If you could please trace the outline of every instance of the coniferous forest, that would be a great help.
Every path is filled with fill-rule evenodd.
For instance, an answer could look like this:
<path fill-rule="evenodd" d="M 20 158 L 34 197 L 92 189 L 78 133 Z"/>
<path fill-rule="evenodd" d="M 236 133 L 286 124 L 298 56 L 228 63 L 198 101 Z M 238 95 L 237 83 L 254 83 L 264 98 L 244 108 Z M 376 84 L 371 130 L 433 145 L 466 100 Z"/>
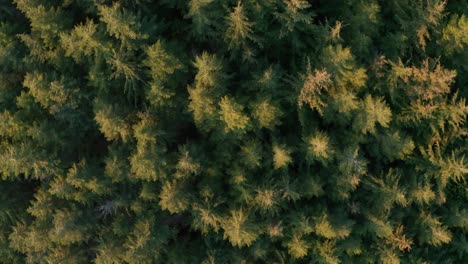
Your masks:
<path fill-rule="evenodd" d="M 468 105 L 468 0 L 47 0 L 0 0 L 0 263 L 182 263 L 421 263 L 468 263 Z"/>

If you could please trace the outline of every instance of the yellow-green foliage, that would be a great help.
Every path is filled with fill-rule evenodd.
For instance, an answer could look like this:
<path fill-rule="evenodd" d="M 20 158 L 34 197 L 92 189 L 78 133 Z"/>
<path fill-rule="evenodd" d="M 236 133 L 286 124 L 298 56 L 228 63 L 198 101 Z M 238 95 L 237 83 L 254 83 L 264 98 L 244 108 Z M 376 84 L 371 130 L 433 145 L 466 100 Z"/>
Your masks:
<path fill-rule="evenodd" d="M 465 0 L 233 0 L 158 0 L 82 0 L 76 1 L 0 0 L 0 263 L 211 263 L 468 263 L 467 239 L 468 108 L 466 104 L 468 93 L 468 7 Z"/>

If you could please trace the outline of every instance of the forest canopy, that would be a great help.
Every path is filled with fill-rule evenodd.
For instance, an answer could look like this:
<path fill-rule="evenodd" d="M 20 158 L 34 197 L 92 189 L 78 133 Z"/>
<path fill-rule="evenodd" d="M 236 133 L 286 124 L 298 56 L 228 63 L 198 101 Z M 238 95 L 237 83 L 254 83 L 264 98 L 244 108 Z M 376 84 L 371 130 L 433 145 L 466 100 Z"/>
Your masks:
<path fill-rule="evenodd" d="M 119 0 L 0 0 L 0 263 L 246 263 L 468 263 L 468 121 L 468 1 L 462 0 Z"/>

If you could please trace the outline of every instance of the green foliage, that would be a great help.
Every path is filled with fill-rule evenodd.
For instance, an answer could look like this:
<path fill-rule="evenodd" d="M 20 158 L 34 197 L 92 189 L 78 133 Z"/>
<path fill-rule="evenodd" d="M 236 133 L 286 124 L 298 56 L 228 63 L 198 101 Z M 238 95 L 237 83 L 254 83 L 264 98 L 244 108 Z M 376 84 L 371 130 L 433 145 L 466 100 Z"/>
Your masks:
<path fill-rule="evenodd" d="M 384 127 L 388 127 L 391 120 L 392 114 L 390 108 L 385 105 L 381 98 L 374 99 L 371 95 L 367 95 L 364 100 L 362 109 L 364 109 L 364 111 L 358 113 L 354 121 L 353 128 L 365 134 L 369 132 L 373 134 L 376 130 L 376 125 L 377 123 Z"/>
<path fill-rule="evenodd" d="M 189 104 L 189 110 L 193 113 L 195 122 L 196 125 L 202 127 L 207 130 L 211 129 L 215 125 L 216 121 L 217 103 L 223 89 L 222 82 L 225 77 L 222 73 L 222 61 L 215 56 L 204 52 L 201 56 L 197 56 L 194 65 L 197 69 L 197 73 L 195 76 L 195 83 L 194 88 L 188 86 L 190 103 Z M 224 104 L 228 109 L 232 103 L 230 99 L 226 98 Z M 230 125 L 236 126 L 234 123 Z"/>
<path fill-rule="evenodd" d="M 327 160 L 331 159 L 334 153 L 330 140 L 326 134 L 321 132 L 319 132 L 314 135 L 306 139 L 307 145 L 308 143 L 307 149 L 307 153 L 311 160 L 317 160 L 326 163 Z"/>
<path fill-rule="evenodd" d="M 226 40 L 230 49 L 237 47 L 243 47 L 246 43 L 247 40 L 253 40 L 252 29 L 252 24 L 245 15 L 243 6 L 242 6 L 240 1 L 234 9 L 229 15 L 227 20 L 228 22 L 228 27 L 226 31 Z"/>
<path fill-rule="evenodd" d="M 354 56 L 351 54 L 351 50 L 348 48 L 344 48 L 340 45 L 334 46 L 329 45 L 323 51 L 321 55 L 321 59 L 326 66 L 330 75 L 334 77 L 336 85 L 345 89 L 355 89 L 360 88 L 364 86 L 366 82 L 367 76 L 365 69 L 359 68 L 356 64 Z M 322 82 L 327 80 L 327 75 L 322 73 L 320 76 L 322 76 Z"/>
<path fill-rule="evenodd" d="M 301 76 L 303 80 L 303 85 L 301 89 L 298 101 L 300 107 L 305 103 L 309 105 L 310 108 L 316 110 L 321 114 L 323 113 L 323 109 L 326 105 L 321 96 L 322 90 L 327 91 L 328 87 L 331 83 L 330 76 L 326 71 L 315 71 L 313 74 L 310 69 L 310 65 L 308 65 L 308 72 L 306 76 Z"/>
<path fill-rule="evenodd" d="M 440 221 L 429 214 L 423 212 L 418 219 L 419 223 L 420 221 L 421 228 L 418 235 L 418 239 L 420 240 L 420 243 L 427 243 L 434 246 L 438 246 L 442 244 L 442 243 L 446 243 L 450 242 L 452 238 L 452 234 L 444 227 Z"/>
<path fill-rule="evenodd" d="M 226 96 L 221 98 L 219 105 L 220 109 L 221 120 L 224 124 L 225 130 L 227 132 L 235 132 L 242 131 L 246 129 L 250 122 L 250 118 L 242 113 L 243 107 L 237 103 L 232 99 Z"/>
<path fill-rule="evenodd" d="M 168 76 L 172 74 L 177 70 L 179 70 L 184 67 L 178 60 L 177 58 L 168 53 L 164 47 L 163 43 L 159 40 L 151 46 L 150 45 L 146 51 L 147 55 L 146 65 L 150 68 L 150 72 L 153 80 L 160 82 L 165 81 Z"/>
<path fill-rule="evenodd" d="M 451 53 L 456 52 L 460 52 L 466 49 L 466 47 L 468 44 L 468 38 L 466 33 L 468 30 L 468 21 L 464 15 L 460 16 L 455 14 L 451 17 L 450 21 L 447 25 L 443 30 L 443 35 L 439 43 L 443 43 L 447 52 Z"/>
<path fill-rule="evenodd" d="M 290 163 L 292 162 L 291 153 L 291 151 L 284 146 L 277 145 L 273 145 L 273 164 L 275 169 L 278 169 L 286 166 Z"/>
<path fill-rule="evenodd" d="M 191 19 L 192 23 L 193 23 L 191 33 L 197 37 L 203 39 L 209 37 L 214 37 L 216 34 L 214 28 L 218 27 L 221 22 L 220 20 L 222 16 L 219 11 L 219 5 L 217 5 L 217 1 L 211 0 L 191 0 L 187 3 L 188 7 L 187 17 Z"/>
<path fill-rule="evenodd" d="M 108 141 L 119 139 L 125 140 L 131 136 L 130 128 L 125 119 L 119 114 L 117 109 L 114 106 L 102 101 L 95 101 L 95 111 L 96 115 L 95 118 L 96 122 L 99 126 L 101 131 L 104 135 Z"/>
<path fill-rule="evenodd" d="M 317 1 L 295 0 L 259 0 L 223 1 L 207 0 L 117 1 L 89 0 L 77 1 L 13 0 L 0 3 L 0 263 L 438 263 L 468 263 L 467 235 L 467 142 L 468 30 L 466 1 L 422 0 L 337 0 Z"/>
<path fill-rule="evenodd" d="M 288 253 L 294 258 L 302 258 L 308 255 L 308 250 L 310 247 L 307 242 L 300 238 L 301 237 L 293 236 L 290 241 L 287 242 Z"/>
<path fill-rule="evenodd" d="M 111 6 L 98 6 L 99 13 L 100 19 L 106 26 L 108 34 L 124 42 L 141 38 L 144 38 L 148 37 L 139 32 L 140 24 L 136 20 L 136 16 L 121 7 L 121 6 L 117 1 Z"/>
<path fill-rule="evenodd" d="M 190 202 L 190 197 L 188 197 L 189 193 L 187 193 L 184 187 L 183 188 L 184 183 L 179 181 L 175 181 L 173 182 L 167 181 L 163 186 L 160 193 L 159 198 L 160 199 L 159 204 L 163 210 L 167 210 L 171 213 L 180 213 L 189 208 Z"/>
<path fill-rule="evenodd" d="M 87 20 L 84 24 L 80 24 L 74 27 L 74 28 L 69 34 L 63 33 L 60 34 L 61 39 L 62 47 L 65 51 L 65 56 L 70 56 L 78 62 L 84 57 L 88 57 L 92 55 L 98 55 L 100 51 L 104 48 L 103 43 L 99 42 L 98 29 L 98 25 L 91 20 Z"/>
<path fill-rule="evenodd" d="M 281 117 L 283 114 L 283 112 L 269 100 L 263 100 L 253 106 L 253 112 L 252 114 L 258 123 L 258 126 L 261 128 L 274 129 L 274 127 L 281 124 Z"/>
<path fill-rule="evenodd" d="M 239 247 L 250 246 L 257 239 L 258 235 L 257 229 L 254 224 L 250 221 L 249 216 L 244 213 L 243 210 L 232 210 L 229 215 L 225 217 L 222 221 L 222 226 L 224 233 L 223 238 L 228 239 L 230 243 L 234 246 Z"/>

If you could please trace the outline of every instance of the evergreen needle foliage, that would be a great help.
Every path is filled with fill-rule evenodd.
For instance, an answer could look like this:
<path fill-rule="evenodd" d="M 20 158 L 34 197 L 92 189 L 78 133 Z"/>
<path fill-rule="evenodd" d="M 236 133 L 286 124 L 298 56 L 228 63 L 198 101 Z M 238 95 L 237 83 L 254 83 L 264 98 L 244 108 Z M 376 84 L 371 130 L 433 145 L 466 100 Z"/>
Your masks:
<path fill-rule="evenodd" d="M 136 0 L 0 0 L 0 263 L 239 263 L 468 263 L 468 121 L 468 3 L 464 0 Z"/>

